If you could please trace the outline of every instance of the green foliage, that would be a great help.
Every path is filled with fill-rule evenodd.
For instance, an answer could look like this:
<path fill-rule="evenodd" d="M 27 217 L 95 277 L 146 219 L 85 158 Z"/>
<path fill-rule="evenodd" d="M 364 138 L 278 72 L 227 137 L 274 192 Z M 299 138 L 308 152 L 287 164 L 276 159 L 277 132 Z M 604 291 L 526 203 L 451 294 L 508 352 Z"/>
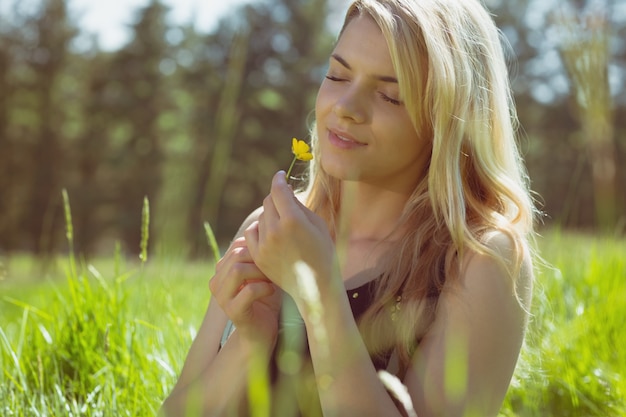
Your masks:
<path fill-rule="evenodd" d="M 522 359 L 507 398 L 507 416 L 620 416 L 626 414 L 626 381 L 623 377 L 626 370 L 626 350 L 623 346 L 626 335 L 623 319 L 626 313 L 626 241 L 607 238 L 599 238 L 556 232 L 548 235 L 541 244 L 546 262 L 537 278 L 532 318 Z"/>
<path fill-rule="evenodd" d="M 202 231 L 203 221 L 211 221 L 219 242 L 229 239 L 247 214 L 257 207 L 267 192 L 271 175 L 289 163 L 288 141 L 293 136 L 305 139 L 313 116 L 314 103 L 340 19 L 349 1 L 307 0 L 257 1 L 235 8 L 209 33 L 199 33 L 192 23 L 175 28 L 167 18 L 168 8 L 159 0 L 153 0 L 136 11 L 130 27 L 130 41 L 115 51 L 103 51 L 78 28 L 70 0 L 47 0 L 0 18 L 0 250 L 57 253 L 64 248 L 59 190 L 65 187 L 73 198 L 76 248 L 87 255 L 100 254 L 118 239 L 125 253 L 138 254 L 141 201 L 146 194 L 152 203 L 151 250 L 200 257 L 210 255 Z M 512 79 L 522 127 L 522 146 L 534 189 L 541 195 L 551 219 L 561 224 L 588 227 L 601 223 L 593 213 L 623 233 L 626 199 L 619 191 L 626 185 L 626 106 L 623 84 L 611 83 L 613 106 L 605 115 L 613 133 L 590 140 L 602 130 L 581 122 L 566 100 L 575 98 L 564 85 L 567 75 L 559 61 L 551 33 L 555 30 L 550 8 L 538 12 L 527 0 L 485 1 L 514 49 Z M 607 31 L 618 39 L 626 37 L 626 18 L 611 9 L 618 2 L 606 2 Z M 613 48 L 607 60 L 618 80 L 626 69 L 626 48 Z M 607 91 L 607 66 L 602 64 L 597 77 L 582 77 L 593 92 Z M 588 43 L 574 43 L 579 54 L 593 52 Z M 590 143 L 608 143 L 600 155 Z M 580 34 L 584 39 L 589 29 L 581 25 Z M 604 188 L 597 177 L 611 179 Z M 545 92 L 553 100 L 537 100 Z"/>
<path fill-rule="evenodd" d="M 173 369 L 179 369 L 193 334 L 191 310 L 184 321 L 179 315 L 185 313 L 177 310 L 184 305 L 191 306 L 196 313 L 206 308 L 206 298 L 194 294 L 193 286 L 205 286 L 205 274 L 211 265 L 203 265 L 201 270 L 191 266 L 185 271 L 187 293 L 171 295 L 177 283 L 158 274 L 171 272 L 171 263 L 163 262 L 158 265 L 104 277 L 93 264 L 67 265 L 67 281 L 32 293 L 28 302 L 21 301 L 19 289 L 13 289 L 14 294 L 2 298 L 2 310 L 13 314 L 3 314 L 0 330 L 0 362 L 4 371 L 0 376 L 0 415 L 34 415 L 38 414 L 59 415 L 98 415 L 133 416 L 154 415 L 162 399 L 173 384 L 176 373 Z M 118 257 L 114 262 L 104 260 L 103 265 L 109 270 L 119 270 L 122 260 Z M 75 269 L 81 271 L 75 276 L 70 271 Z"/>
<path fill-rule="evenodd" d="M 218 244 L 213 231 L 211 227 L 209 222 L 204 222 L 205 233 L 207 237 L 208 243 L 212 251 L 215 262 L 218 262 L 221 256 Z"/>
<path fill-rule="evenodd" d="M 87 409 L 97 408 L 105 404 L 107 409 L 117 415 L 137 415 L 137 410 L 145 410 L 146 398 L 151 394 L 144 389 L 142 378 L 146 377 L 145 370 L 158 380 L 155 366 L 147 364 L 148 360 L 136 340 L 142 321 L 135 319 L 127 320 L 123 312 L 126 307 L 128 293 L 121 286 L 128 275 L 119 276 L 108 282 L 92 267 L 92 277 L 87 276 L 87 268 L 82 268 L 79 275 L 67 274 L 67 286 L 58 290 L 52 298 L 53 302 L 45 306 L 45 313 L 30 305 L 21 303 L 10 298 L 3 301 L 24 306 L 24 312 L 19 323 L 19 337 L 15 340 L 10 332 L 13 326 L 9 323 L 2 332 L 3 365 L 8 362 L 9 366 L 5 368 L 1 397 L 9 402 L 2 406 L 4 412 L 36 409 L 60 416 L 65 408 L 81 414 Z M 69 270 L 76 268 L 70 265 Z"/>
<path fill-rule="evenodd" d="M 49 0 L 36 5 L 12 19 L 0 19 L 0 135 L 0 251 L 28 251 L 53 254 L 63 250 L 61 205 L 57 193 L 64 187 L 73 198 L 76 250 L 91 256 L 118 239 L 125 253 L 138 255 L 141 202 L 146 194 L 152 204 L 151 247 L 155 252 L 177 250 L 181 255 L 204 256 L 209 255 L 202 232 L 203 221 L 211 221 L 219 240 L 230 238 L 242 219 L 257 206 L 267 192 L 270 176 L 289 161 L 288 143 L 293 136 L 305 138 L 316 92 L 332 45 L 326 24 L 328 0 L 275 0 L 236 7 L 210 34 L 199 33 L 192 24 L 174 28 L 167 18 L 168 8 L 159 0 L 153 0 L 135 12 L 129 42 L 115 51 L 101 51 L 96 43 L 85 42 L 68 11 L 69 0 Z"/>
<path fill-rule="evenodd" d="M 149 232 L 150 216 L 149 201 L 147 197 L 144 197 L 143 203 L 142 214 L 141 236 L 140 247 L 141 250 L 140 257 L 142 264 L 148 261 L 148 248 Z"/>
<path fill-rule="evenodd" d="M 0 320 L 0 415 L 113 415 L 146 416 L 154 414 L 174 383 L 208 300 L 206 284 L 214 264 L 171 259 L 152 260 L 139 269 L 140 264 L 125 265 L 119 254 L 113 259 L 71 265 L 69 261 L 61 261 L 67 270 L 65 281 L 46 282 L 30 288 L 11 283 L 17 270 L 26 268 L 21 261 L 7 261 Z M 626 241 L 553 232 L 541 241 L 542 253 L 547 262 L 538 275 L 533 310 L 526 346 L 502 411 L 502 416 L 590 416 L 615 417 L 625 415 L 626 357 L 621 341 L 626 340 L 623 318 L 626 314 Z"/>

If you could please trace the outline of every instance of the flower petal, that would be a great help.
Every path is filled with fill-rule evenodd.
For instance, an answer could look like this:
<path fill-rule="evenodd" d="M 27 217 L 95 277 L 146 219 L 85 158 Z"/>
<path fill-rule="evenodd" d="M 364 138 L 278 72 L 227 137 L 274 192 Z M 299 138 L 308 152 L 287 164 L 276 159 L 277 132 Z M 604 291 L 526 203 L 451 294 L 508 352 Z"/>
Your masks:
<path fill-rule="evenodd" d="M 297 158 L 298 159 L 304 161 L 309 161 L 313 159 L 313 154 L 309 152 L 305 152 L 296 156 Z"/>
<path fill-rule="evenodd" d="M 313 155 L 310 151 L 310 146 L 306 142 L 302 140 L 298 140 L 295 136 L 292 140 L 292 152 L 295 156 L 295 160 L 296 159 L 304 161 L 309 161 L 313 159 Z"/>
<path fill-rule="evenodd" d="M 296 156 L 297 156 L 308 151 L 305 147 L 306 144 L 302 141 L 297 141 L 295 149 L 295 152 Z"/>

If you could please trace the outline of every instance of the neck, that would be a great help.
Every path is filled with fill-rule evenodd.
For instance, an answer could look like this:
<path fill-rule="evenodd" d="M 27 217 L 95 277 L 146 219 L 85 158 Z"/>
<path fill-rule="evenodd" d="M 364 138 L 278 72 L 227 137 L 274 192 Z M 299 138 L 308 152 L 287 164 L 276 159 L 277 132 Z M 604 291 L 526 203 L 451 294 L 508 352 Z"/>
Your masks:
<path fill-rule="evenodd" d="M 349 182 L 345 181 L 342 185 L 342 207 L 340 215 L 340 224 L 347 229 L 339 233 L 346 233 L 348 241 L 392 241 L 397 238 L 398 222 L 409 196 L 408 194 L 360 182 Z M 347 219 L 344 223 L 343 219 Z"/>

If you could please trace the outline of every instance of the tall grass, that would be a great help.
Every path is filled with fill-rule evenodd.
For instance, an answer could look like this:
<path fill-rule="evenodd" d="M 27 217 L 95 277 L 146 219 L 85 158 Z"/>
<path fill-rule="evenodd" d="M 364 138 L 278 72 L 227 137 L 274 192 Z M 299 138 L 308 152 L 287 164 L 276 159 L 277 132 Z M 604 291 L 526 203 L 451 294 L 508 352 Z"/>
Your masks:
<path fill-rule="evenodd" d="M 0 281 L 0 366 L 0 415 L 37 416 L 42 415 L 153 416 L 175 381 L 208 301 L 208 280 L 213 270 L 213 262 L 192 263 L 179 259 L 153 259 L 145 263 L 123 258 L 118 250 L 112 258 L 90 262 L 70 256 L 56 261 L 64 268 L 64 277 L 51 279 L 31 287 L 23 287 L 13 282 L 18 262 L 8 258 L 5 281 Z M 626 241 L 550 231 L 541 242 L 542 253 L 549 265 L 542 267 L 536 284 L 532 320 L 520 363 L 502 411 L 502 416 L 621 416 L 626 414 L 624 399 L 626 395 L 626 351 L 621 344 L 626 337 L 623 319 L 626 315 Z"/>
<path fill-rule="evenodd" d="M 626 241 L 617 239 L 553 232 L 542 240 L 542 251 L 549 264 L 542 269 L 537 281 L 532 319 L 525 349 L 506 402 L 504 414 L 508 416 L 626 416 L 626 346 L 626 328 L 623 321 L 626 316 Z"/>
<path fill-rule="evenodd" d="M 65 281 L 43 286 L 46 292 L 31 291 L 29 302 L 18 299 L 19 287 L 8 290 L 14 294 L 2 296 L 4 312 L 0 329 L 0 362 L 3 370 L 0 376 L 0 415 L 91 415 L 132 416 L 155 415 L 161 398 L 168 392 L 176 376 L 173 366 L 178 368 L 187 348 L 175 349 L 178 345 L 167 340 L 166 335 L 174 335 L 180 340 L 189 340 L 195 335 L 184 332 L 183 323 L 172 308 L 171 289 L 158 280 L 158 273 L 143 268 L 147 259 L 147 247 L 149 216 L 148 201 L 144 200 L 140 265 L 125 266 L 118 247 L 112 262 L 105 262 L 111 273 L 107 278 L 92 264 L 76 260 L 73 251 L 73 233 L 68 196 L 64 193 L 69 255 L 65 263 Z M 7 306 L 19 307 L 21 314 L 12 316 Z M 194 305 L 177 300 L 176 306 Z M 150 302 L 155 293 L 159 294 L 157 303 Z M 148 274 L 154 275 L 148 282 Z"/>

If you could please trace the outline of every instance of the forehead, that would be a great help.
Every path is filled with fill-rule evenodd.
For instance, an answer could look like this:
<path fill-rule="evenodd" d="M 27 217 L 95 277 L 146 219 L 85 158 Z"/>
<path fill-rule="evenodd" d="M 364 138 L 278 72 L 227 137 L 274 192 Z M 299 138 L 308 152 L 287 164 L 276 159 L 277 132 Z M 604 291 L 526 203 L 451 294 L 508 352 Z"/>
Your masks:
<path fill-rule="evenodd" d="M 393 65 L 386 40 L 382 32 L 373 19 L 367 15 L 362 15 L 352 19 L 346 26 L 339 39 L 335 48 L 334 52 L 346 60 L 352 66 L 363 65 L 377 73 L 385 73 L 394 74 Z"/>

